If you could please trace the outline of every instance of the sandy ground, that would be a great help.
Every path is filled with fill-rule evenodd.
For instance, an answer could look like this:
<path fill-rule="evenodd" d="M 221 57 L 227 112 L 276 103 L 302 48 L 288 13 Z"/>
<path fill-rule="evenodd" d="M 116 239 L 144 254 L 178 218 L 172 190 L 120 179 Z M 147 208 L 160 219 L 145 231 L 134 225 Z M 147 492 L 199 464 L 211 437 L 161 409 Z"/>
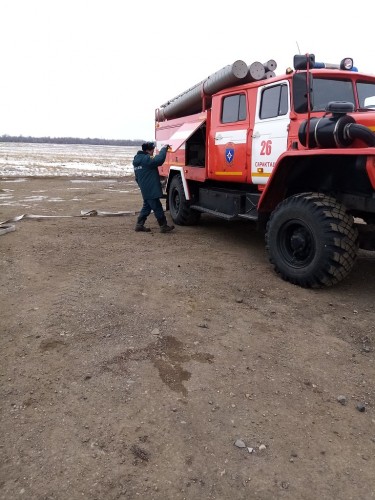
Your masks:
<path fill-rule="evenodd" d="M 24 220 L 16 223 L 16 231 L 0 236 L 1 268 L 1 364 L 0 499 L 6 499 L 240 499 L 370 499 L 375 497 L 375 312 L 375 255 L 362 251 L 352 274 L 337 287 L 318 291 L 305 290 L 284 282 L 274 273 L 266 257 L 263 236 L 248 222 L 231 224 L 205 215 L 197 227 L 177 227 L 173 234 L 159 234 L 155 219 L 148 220 L 153 233 L 134 233 L 135 216 L 105 217 L 81 217 L 80 210 L 133 211 L 140 208 L 140 196 L 132 178 L 78 182 L 65 178 L 1 182 L 0 221 L 25 213 L 43 215 L 79 215 L 72 218 Z"/>

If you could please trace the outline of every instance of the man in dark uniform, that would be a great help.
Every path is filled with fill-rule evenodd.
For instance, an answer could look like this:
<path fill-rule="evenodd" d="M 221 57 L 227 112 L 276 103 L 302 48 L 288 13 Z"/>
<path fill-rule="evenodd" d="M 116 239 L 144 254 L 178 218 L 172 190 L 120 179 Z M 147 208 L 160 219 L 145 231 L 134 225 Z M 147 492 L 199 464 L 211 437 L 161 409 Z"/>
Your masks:
<path fill-rule="evenodd" d="M 153 157 L 155 147 L 155 143 L 151 142 L 147 142 L 142 145 L 142 150 L 138 151 L 134 158 L 133 163 L 135 179 L 140 188 L 143 199 L 143 206 L 141 210 L 135 227 L 135 231 L 150 232 L 150 229 L 145 227 L 146 220 L 149 215 L 153 211 L 160 227 L 160 232 L 165 233 L 172 231 L 175 227 L 168 225 L 160 199 L 163 196 L 158 168 L 164 163 L 169 146 L 164 145 L 159 154 Z"/>

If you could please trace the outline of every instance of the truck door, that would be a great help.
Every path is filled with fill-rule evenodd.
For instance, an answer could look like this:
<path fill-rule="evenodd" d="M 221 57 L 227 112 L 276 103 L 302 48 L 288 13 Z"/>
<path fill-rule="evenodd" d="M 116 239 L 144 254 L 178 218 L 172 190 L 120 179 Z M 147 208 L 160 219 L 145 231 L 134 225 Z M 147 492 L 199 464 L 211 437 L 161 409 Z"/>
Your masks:
<path fill-rule="evenodd" d="M 253 184 L 265 184 L 270 176 L 274 165 L 280 155 L 287 150 L 287 142 L 290 119 L 289 114 L 290 109 L 289 86 L 288 81 L 282 81 L 276 83 L 261 87 L 258 90 L 255 120 L 252 138 L 251 167 L 251 175 Z"/>
<path fill-rule="evenodd" d="M 247 111 L 246 93 L 238 91 L 235 93 L 215 96 L 213 99 L 212 108 L 213 111 L 210 134 L 210 143 L 212 146 L 209 150 L 209 162 L 208 177 L 214 179 L 225 181 L 245 182 L 248 167 L 247 162 L 246 149 L 247 136 L 249 125 L 249 119 Z"/>

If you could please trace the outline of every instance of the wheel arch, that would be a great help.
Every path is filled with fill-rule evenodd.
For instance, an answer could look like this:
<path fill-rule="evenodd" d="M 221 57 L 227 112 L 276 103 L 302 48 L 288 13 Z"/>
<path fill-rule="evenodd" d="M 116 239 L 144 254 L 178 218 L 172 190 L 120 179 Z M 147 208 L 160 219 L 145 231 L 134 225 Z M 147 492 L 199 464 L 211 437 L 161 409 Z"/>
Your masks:
<path fill-rule="evenodd" d="M 183 167 L 179 166 L 171 166 L 168 173 L 167 181 L 166 186 L 166 191 L 168 195 L 170 187 L 173 178 L 174 176 L 179 175 L 181 176 L 185 196 L 186 200 L 190 201 L 191 200 L 191 196 L 188 183 L 186 178 L 185 175 Z M 167 196 L 167 209 L 169 209 L 169 196 Z"/>
<path fill-rule="evenodd" d="M 286 198 L 295 194 L 311 191 L 326 193 L 359 192 L 369 195 L 372 191 L 371 184 L 366 171 L 366 155 L 352 154 L 337 154 L 337 150 L 328 151 L 309 151 L 290 151 L 280 157 L 262 194 L 258 206 L 258 211 L 260 215 L 268 217 L 280 202 Z"/>

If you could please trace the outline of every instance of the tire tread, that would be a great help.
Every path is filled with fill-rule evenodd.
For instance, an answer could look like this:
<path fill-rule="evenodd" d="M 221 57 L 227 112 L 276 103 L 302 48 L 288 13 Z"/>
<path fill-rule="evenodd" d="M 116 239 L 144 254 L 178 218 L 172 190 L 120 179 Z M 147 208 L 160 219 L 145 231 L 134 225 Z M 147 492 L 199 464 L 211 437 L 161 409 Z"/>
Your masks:
<path fill-rule="evenodd" d="M 266 249 L 271 263 L 276 271 L 285 280 L 297 285 L 308 288 L 319 288 L 336 284 L 347 276 L 353 268 L 357 256 L 358 246 L 358 232 L 354 224 L 353 217 L 347 213 L 346 208 L 334 198 L 320 193 L 301 193 L 282 201 L 271 215 L 266 227 Z M 323 266 L 310 274 L 302 277 L 287 273 L 280 268 L 277 255 L 270 246 L 269 235 L 271 228 L 278 216 L 286 208 L 309 210 L 320 222 L 326 229 L 328 243 L 325 250 L 326 258 Z"/>

